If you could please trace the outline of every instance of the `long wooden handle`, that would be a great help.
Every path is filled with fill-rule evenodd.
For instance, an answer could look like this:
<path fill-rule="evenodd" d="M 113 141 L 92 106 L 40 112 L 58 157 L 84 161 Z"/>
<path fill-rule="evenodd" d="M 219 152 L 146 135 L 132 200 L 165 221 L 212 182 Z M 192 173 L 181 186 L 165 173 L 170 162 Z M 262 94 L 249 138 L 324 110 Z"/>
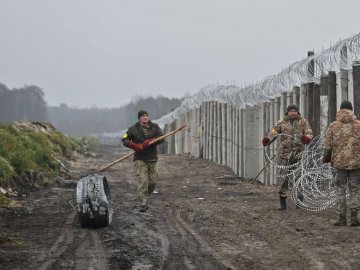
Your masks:
<path fill-rule="evenodd" d="M 186 125 L 187 124 L 185 124 L 180 127 L 176 129 L 175 130 L 168 133 L 157 138 L 149 143 L 149 145 L 151 145 L 172 135 L 184 129 Z M 135 154 L 135 152 L 132 152 L 110 163 L 98 171 L 101 172 L 102 172 L 109 168 L 117 163 L 121 162 L 121 161 L 126 159 Z"/>
<path fill-rule="evenodd" d="M 176 129 L 175 130 L 168 133 L 159 137 L 158 137 L 149 143 L 149 145 L 155 144 L 156 143 L 160 141 L 161 140 L 165 139 L 165 138 L 170 136 L 184 129 L 185 129 L 186 124 L 185 124 L 180 127 Z"/>
<path fill-rule="evenodd" d="M 119 162 L 121 162 L 121 161 L 126 159 L 133 155 L 134 155 L 135 152 L 130 152 L 132 153 L 129 153 L 126 155 L 108 164 L 108 165 L 98 171 L 102 172 L 114 165 Z"/>

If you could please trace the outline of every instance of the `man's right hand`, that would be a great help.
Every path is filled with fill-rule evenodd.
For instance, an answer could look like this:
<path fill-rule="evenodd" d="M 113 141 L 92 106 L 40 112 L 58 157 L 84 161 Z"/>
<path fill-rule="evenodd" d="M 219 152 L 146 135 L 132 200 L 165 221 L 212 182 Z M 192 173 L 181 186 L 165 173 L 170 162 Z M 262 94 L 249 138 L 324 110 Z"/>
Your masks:
<path fill-rule="evenodd" d="M 131 141 L 130 141 L 128 145 L 128 146 L 136 152 L 140 152 L 143 151 L 144 148 L 143 148 L 142 144 L 138 144 Z"/>
<path fill-rule="evenodd" d="M 262 143 L 264 147 L 269 145 L 270 143 L 270 139 L 268 137 L 264 137 L 262 140 Z"/>

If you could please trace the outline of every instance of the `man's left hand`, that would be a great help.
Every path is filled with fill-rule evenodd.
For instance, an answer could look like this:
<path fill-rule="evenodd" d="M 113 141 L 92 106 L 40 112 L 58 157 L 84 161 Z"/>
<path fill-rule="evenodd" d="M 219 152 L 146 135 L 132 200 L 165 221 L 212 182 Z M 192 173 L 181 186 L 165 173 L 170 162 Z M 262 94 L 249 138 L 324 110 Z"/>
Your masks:
<path fill-rule="evenodd" d="M 154 138 L 150 139 L 148 139 L 143 142 L 142 146 L 143 148 L 147 148 L 148 146 L 152 144 L 152 142 L 156 139 Z"/>

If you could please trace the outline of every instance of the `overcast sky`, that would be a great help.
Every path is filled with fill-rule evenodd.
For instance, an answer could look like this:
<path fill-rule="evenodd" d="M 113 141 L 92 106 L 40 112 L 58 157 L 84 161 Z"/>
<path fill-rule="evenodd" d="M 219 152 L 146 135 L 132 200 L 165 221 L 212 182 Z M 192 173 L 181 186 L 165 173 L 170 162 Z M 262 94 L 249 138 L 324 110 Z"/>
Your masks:
<path fill-rule="evenodd" d="M 187 93 L 194 94 L 202 87 L 213 83 L 241 85 L 245 83 L 257 82 L 269 75 L 275 74 L 292 63 L 304 58 L 309 50 L 321 51 L 338 41 L 360 32 L 360 0 L 179 0 L 21 0 L 0 0 L 0 82 L 11 88 L 36 85 L 43 89 L 49 105 L 54 106 L 63 103 L 80 108 L 89 107 L 117 107 L 127 104 L 135 95 L 181 97 Z"/>

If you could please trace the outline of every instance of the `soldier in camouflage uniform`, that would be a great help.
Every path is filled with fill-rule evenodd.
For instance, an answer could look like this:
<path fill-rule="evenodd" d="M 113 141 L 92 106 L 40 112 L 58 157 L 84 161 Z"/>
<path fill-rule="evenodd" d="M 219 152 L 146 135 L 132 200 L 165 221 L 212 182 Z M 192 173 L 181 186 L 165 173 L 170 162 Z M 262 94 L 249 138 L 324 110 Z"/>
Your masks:
<path fill-rule="evenodd" d="M 349 197 L 348 201 L 350 210 L 350 226 L 357 226 L 360 224 L 357 217 L 358 211 L 360 206 L 359 202 L 360 196 L 360 122 L 353 113 L 353 108 L 351 102 L 347 101 L 343 101 L 336 116 L 336 121 L 332 122 L 329 126 L 326 133 L 324 145 L 323 163 L 331 162 L 332 166 L 336 169 L 335 185 L 337 196 L 337 208 L 338 220 L 332 225 L 337 226 L 346 226 L 347 222 L 346 217 L 347 208 L 346 195 L 346 189 L 349 188 Z"/>
<path fill-rule="evenodd" d="M 130 127 L 124 135 L 122 139 L 123 145 L 130 148 L 135 151 L 134 158 L 134 164 L 135 172 L 138 178 L 138 198 L 140 202 L 140 211 L 145 213 L 148 208 L 148 197 L 152 194 L 155 189 L 158 178 L 157 159 L 158 161 L 157 150 L 157 144 L 162 141 L 152 144 L 154 139 L 163 135 L 162 131 L 158 125 L 150 121 L 148 113 L 145 111 L 139 111 L 138 116 L 139 122 Z"/>
<path fill-rule="evenodd" d="M 282 120 L 278 121 L 277 125 L 272 129 L 270 133 L 265 136 L 262 141 L 263 146 L 268 146 L 275 137 L 280 134 L 288 135 L 290 136 L 281 136 L 281 151 L 278 155 L 278 165 L 283 166 L 289 166 L 296 163 L 304 147 L 299 143 L 300 141 L 304 144 L 309 144 L 313 137 L 312 130 L 307 120 L 300 116 L 299 110 L 297 105 L 292 104 L 287 107 L 287 114 Z M 278 173 L 278 182 L 280 186 L 278 193 L 279 194 L 280 204 L 279 210 L 286 210 L 286 202 L 288 187 L 290 172 L 281 168 Z"/>

